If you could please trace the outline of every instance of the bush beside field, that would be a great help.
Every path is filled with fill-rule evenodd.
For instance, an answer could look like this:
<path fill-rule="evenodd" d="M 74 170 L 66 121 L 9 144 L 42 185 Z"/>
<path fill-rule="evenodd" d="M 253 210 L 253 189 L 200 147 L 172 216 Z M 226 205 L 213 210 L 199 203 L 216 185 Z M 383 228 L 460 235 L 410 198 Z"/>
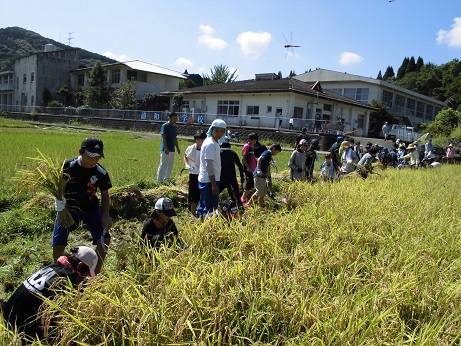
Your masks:
<path fill-rule="evenodd" d="M 49 304 L 45 316 L 57 316 L 61 333 L 55 344 L 67 345 L 73 342 L 91 345 L 207 344 L 360 345 L 392 344 L 439 345 L 458 344 L 461 331 L 459 306 L 461 297 L 460 226 L 461 201 L 458 192 L 460 167 L 445 165 L 441 169 L 379 171 L 365 180 L 353 178 L 332 184 L 291 183 L 283 179 L 277 181 L 277 195 L 265 212 L 247 211 L 244 216 L 229 223 L 222 219 L 212 219 L 203 223 L 192 221 L 184 208 L 176 221 L 187 247 L 182 251 L 174 247 L 155 251 L 144 248 L 137 239 L 143 218 L 118 219 L 112 231 L 113 239 L 104 272 L 90 282 L 84 291 L 70 291 Z M 35 270 L 29 264 L 20 268 L 19 263 L 31 263 L 38 267 L 49 259 L 51 229 L 28 231 L 27 225 L 52 221 L 53 212 L 48 209 L 46 201 L 26 204 L 24 196 L 0 215 L 3 225 L 16 222 L 22 233 L 6 235 L 0 250 L 0 274 L 4 282 L 17 283 Z M 157 187 L 145 177 L 130 180 L 136 169 L 121 170 L 128 157 L 141 157 L 137 143 L 146 139 L 127 139 L 121 134 L 108 134 L 103 139 L 108 148 L 119 151 L 106 159 L 119 188 L 137 181 L 149 182 L 150 196 Z M 15 338 L 0 326 L 0 342 L 9 343 Z M 88 231 L 78 230 L 73 241 L 87 242 Z M 117 149 L 117 139 L 130 142 L 129 148 Z M 179 190 L 186 179 L 178 175 Z M 59 138 L 50 139 L 50 143 L 65 143 Z M 82 138 L 82 132 L 65 137 Z"/>

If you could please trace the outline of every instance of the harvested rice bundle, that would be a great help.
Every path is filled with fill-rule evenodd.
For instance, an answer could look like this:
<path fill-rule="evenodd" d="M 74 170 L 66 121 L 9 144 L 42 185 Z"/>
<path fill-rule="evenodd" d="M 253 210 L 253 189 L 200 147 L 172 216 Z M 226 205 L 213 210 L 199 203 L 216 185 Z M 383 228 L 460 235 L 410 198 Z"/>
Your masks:
<path fill-rule="evenodd" d="M 50 193 L 56 200 L 56 206 L 58 221 L 60 224 L 66 227 L 70 227 L 74 224 L 74 220 L 66 206 L 64 196 L 65 182 L 63 182 L 63 163 L 60 163 L 56 160 L 47 157 L 37 149 L 40 157 L 30 158 L 36 162 L 35 168 L 29 169 L 19 170 L 19 176 L 14 179 L 18 182 L 18 192 L 28 189 L 34 193 L 40 191 L 44 191 Z"/>

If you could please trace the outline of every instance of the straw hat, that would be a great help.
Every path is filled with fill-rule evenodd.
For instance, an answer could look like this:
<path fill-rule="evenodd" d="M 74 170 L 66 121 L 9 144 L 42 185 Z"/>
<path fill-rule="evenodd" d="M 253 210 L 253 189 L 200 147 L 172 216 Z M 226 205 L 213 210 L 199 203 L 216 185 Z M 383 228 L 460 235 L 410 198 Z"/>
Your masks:
<path fill-rule="evenodd" d="M 350 148 L 351 146 L 350 142 L 347 141 L 343 141 L 341 144 L 342 147 L 345 148 Z"/>
<path fill-rule="evenodd" d="M 416 145 L 412 143 L 408 145 L 407 150 L 416 149 Z"/>

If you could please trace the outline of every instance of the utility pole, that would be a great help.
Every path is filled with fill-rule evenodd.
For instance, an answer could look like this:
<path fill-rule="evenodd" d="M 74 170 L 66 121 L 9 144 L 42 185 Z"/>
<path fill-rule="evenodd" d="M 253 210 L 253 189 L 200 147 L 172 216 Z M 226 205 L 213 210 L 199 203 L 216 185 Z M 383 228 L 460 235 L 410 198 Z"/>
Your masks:
<path fill-rule="evenodd" d="M 68 46 L 71 46 L 72 42 L 72 39 L 73 41 L 74 37 L 72 37 L 73 32 L 69 32 L 68 35 L 67 42 L 68 40 Z"/>

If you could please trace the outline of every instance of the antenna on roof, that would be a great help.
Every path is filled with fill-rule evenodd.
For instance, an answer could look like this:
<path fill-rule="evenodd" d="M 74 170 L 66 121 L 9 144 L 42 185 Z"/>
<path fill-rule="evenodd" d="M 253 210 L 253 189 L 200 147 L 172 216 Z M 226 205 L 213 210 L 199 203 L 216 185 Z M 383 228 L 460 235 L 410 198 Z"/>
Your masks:
<path fill-rule="evenodd" d="M 72 42 L 72 40 L 75 38 L 71 36 L 73 33 L 74 32 L 69 32 L 68 34 L 67 43 L 68 41 L 68 46 L 71 46 Z"/>

